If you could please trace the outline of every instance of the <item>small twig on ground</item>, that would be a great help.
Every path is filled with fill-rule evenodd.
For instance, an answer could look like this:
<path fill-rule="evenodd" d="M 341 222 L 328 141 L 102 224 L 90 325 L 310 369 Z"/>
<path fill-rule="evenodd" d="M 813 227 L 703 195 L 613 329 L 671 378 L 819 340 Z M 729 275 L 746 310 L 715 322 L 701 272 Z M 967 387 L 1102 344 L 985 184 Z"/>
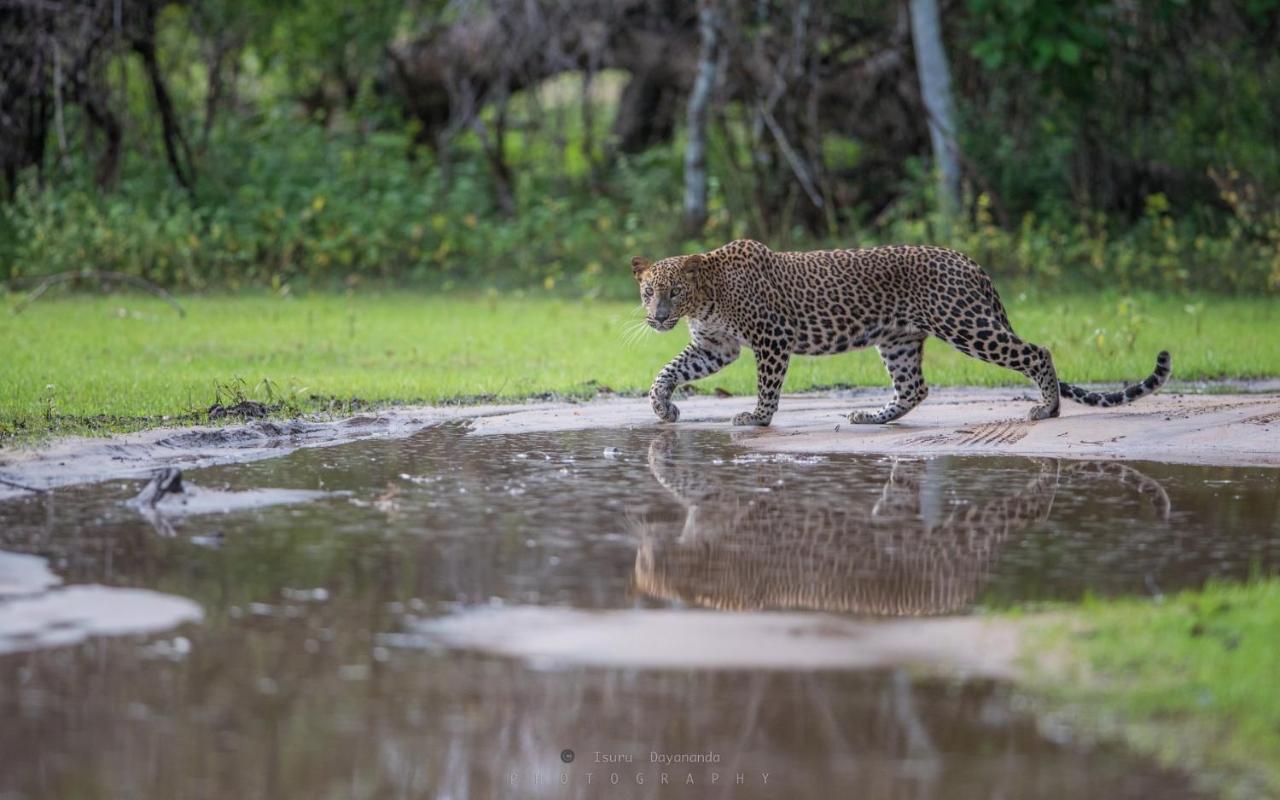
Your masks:
<path fill-rule="evenodd" d="M 137 276 L 111 271 L 84 269 L 55 274 L 46 277 L 24 298 L 15 305 L 12 310 L 15 315 L 21 312 L 55 285 L 78 279 L 96 279 L 102 282 L 118 281 L 130 284 L 146 290 L 161 299 L 174 308 L 180 317 L 185 317 L 185 311 L 172 295 L 162 288 Z"/>

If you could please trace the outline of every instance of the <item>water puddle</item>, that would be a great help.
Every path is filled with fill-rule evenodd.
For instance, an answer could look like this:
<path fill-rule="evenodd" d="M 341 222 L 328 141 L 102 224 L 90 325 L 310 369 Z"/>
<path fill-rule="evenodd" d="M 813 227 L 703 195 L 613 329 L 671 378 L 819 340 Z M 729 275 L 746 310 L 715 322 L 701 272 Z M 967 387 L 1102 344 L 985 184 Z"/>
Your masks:
<path fill-rule="evenodd" d="M 1096 596 L 1155 595 L 1280 568 L 1280 503 L 1275 470 L 1001 458 L 760 455 L 736 446 L 725 432 L 635 428 L 480 436 L 450 423 L 411 436 L 295 451 L 282 458 L 189 471 L 183 478 L 215 499 L 258 498 L 265 487 L 294 501 L 162 515 L 163 527 L 128 503 L 146 483 L 136 480 L 69 488 L 0 504 L 0 647 L 8 624 L 27 645 L 0 658 L 0 797 L 520 797 L 1195 797 L 1190 781 L 1110 746 L 1076 738 L 1029 715 L 992 659 L 969 659 L 930 626 L 983 609 Z M 85 608 L 120 625 L 85 623 Z"/>

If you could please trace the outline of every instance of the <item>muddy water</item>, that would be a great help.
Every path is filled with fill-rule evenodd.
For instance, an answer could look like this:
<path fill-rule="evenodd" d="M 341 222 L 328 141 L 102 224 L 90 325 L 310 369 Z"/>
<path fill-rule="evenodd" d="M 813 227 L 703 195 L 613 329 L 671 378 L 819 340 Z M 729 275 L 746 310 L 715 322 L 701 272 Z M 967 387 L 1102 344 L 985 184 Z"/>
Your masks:
<path fill-rule="evenodd" d="M 404 439 L 299 451 L 280 459 L 189 472 L 186 480 L 212 496 L 272 488 L 291 490 L 275 505 L 256 502 L 225 513 L 143 513 L 123 503 L 142 487 L 137 481 L 69 489 L 0 505 L 0 677 L 0 798 L 655 797 L 1171 798 L 1196 796 L 1188 776 L 1166 772 L 1113 746 L 1088 742 L 1029 716 L 1008 684 L 986 677 L 923 673 L 885 659 L 875 668 L 848 670 L 805 660 L 807 649 L 770 641 L 768 663 L 697 658 L 716 649 L 716 630 L 703 624 L 689 658 L 645 659 L 645 668 L 593 657 L 599 639 L 573 633 L 581 609 L 655 613 L 635 628 L 641 648 L 662 655 L 680 646 L 658 623 L 672 610 L 708 614 L 774 611 L 860 620 L 973 613 L 975 609 L 1094 595 L 1151 595 L 1280 569 L 1280 500 L 1274 471 L 976 458 L 777 457 L 736 448 L 725 433 L 642 429 L 488 436 L 447 424 Z M 4 613 L 18 602 L 40 604 L 47 630 L 5 629 Z M 439 635 L 474 613 L 484 615 L 489 644 Z M 111 626 L 120 597 L 127 591 L 134 628 Z M 702 758 L 694 763 L 654 764 L 655 755 Z"/>

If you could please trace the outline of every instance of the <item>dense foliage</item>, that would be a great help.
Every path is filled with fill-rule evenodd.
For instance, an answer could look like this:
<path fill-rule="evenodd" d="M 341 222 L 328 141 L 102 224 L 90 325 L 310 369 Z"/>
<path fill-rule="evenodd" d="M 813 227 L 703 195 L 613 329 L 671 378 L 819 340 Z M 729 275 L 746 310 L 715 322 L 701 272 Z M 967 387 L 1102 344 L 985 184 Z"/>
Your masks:
<path fill-rule="evenodd" d="M 619 147 L 618 123 L 631 102 L 627 71 L 583 69 L 571 52 L 560 65 L 504 66 L 500 93 L 489 78 L 463 117 L 452 94 L 448 124 L 426 136 L 431 119 L 387 77 L 391 45 L 485 17 L 475 4 L 379 0 L 357 15 L 334 0 L 293 0 L 286 4 L 222 1 L 141 4 L 151 15 L 122 36 L 153 38 L 158 72 L 149 73 L 145 46 L 98 46 L 93 77 L 74 85 L 62 74 L 35 163 L 7 162 L 0 205 L 0 279 L 90 268 L 129 272 L 172 287 L 335 285 L 378 279 L 425 285 L 533 286 L 612 295 L 627 291 L 626 262 L 635 253 L 657 256 L 711 246 L 748 234 L 780 247 L 929 241 L 963 249 L 998 274 L 1039 282 L 1271 292 L 1280 289 L 1280 117 L 1280 0 L 1204 5 L 1165 0 L 1133 6 L 1100 0 L 973 0 L 944 6 L 966 165 L 966 215 L 953 221 L 935 215 L 922 110 L 878 136 L 830 117 L 811 119 L 789 157 L 804 160 L 825 206 L 805 214 L 805 193 L 785 185 L 795 166 L 764 146 L 745 109 L 758 101 L 735 90 L 731 70 L 717 97 L 710 134 L 711 214 L 700 232 L 680 229 L 682 128 L 651 132 L 642 147 Z M 817 21 L 797 20 L 789 4 L 758 4 L 768 15 L 738 21 L 730 61 L 766 51 L 770 36 L 834 25 L 794 80 L 819 82 L 828 71 L 891 52 L 902 14 L 876 3 L 802 3 Z M 879 109 L 893 93 L 910 112 L 913 88 L 899 80 L 857 101 Z M 25 32 L 22 11 L 2 11 L 0 33 L 9 39 Z M 172 99 L 174 129 L 157 113 L 156 74 Z M 663 3 L 632 2 L 626 13 L 668 14 Z M 118 152 L 102 121 L 104 112 L 118 125 Z"/>

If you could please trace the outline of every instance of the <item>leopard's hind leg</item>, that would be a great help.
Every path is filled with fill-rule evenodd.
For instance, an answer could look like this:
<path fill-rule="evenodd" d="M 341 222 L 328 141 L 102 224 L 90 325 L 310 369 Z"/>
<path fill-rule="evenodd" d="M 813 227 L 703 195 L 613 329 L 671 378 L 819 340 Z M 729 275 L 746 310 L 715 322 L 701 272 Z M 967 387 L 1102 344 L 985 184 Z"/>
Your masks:
<path fill-rule="evenodd" d="M 892 400 L 880 409 L 873 411 L 854 411 L 849 418 L 850 422 L 857 424 L 883 424 L 900 418 L 926 398 L 929 392 L 922 371 L 923 347 L 927 334 L 920 332 L 899 334 L 876 345 L 893 383 L 895 392 Z"/>
<path fill-rule="evenodd" d="M 979 316 L 962 324 L 948 332 L 939 332 L 935 334 L 962 352 L 975 358 L 1022 373 L 1036 383 L 1042 394 L 1042 403 L 1031 408 L 1029 418 L 1033 421 L 1060 416 L 1060 395 L 1059 384 L 1051 355 L 1046 348 L 1024 341 L 1014 333 L 1004 316 L 1003 309 L 998 309 L 999 315 L 990 317 Z"/>
<path fill-rule="evenodd" d="M 1022 373 L 1036 383 L 1042 394 L 1042 403 L 1031 407 L 1029 418 L 1034 421 L 1058 416 L 1060 412 L 1060 390 L 1051 355 L 1046 348 L 1024 341 L 1014 333 L 1001 299 L 989 276 L 970 260 L 962 258 L 962 265 L 943 265 L 916 309 L 921 318 L 916 324 L 969 356 Z"/>

